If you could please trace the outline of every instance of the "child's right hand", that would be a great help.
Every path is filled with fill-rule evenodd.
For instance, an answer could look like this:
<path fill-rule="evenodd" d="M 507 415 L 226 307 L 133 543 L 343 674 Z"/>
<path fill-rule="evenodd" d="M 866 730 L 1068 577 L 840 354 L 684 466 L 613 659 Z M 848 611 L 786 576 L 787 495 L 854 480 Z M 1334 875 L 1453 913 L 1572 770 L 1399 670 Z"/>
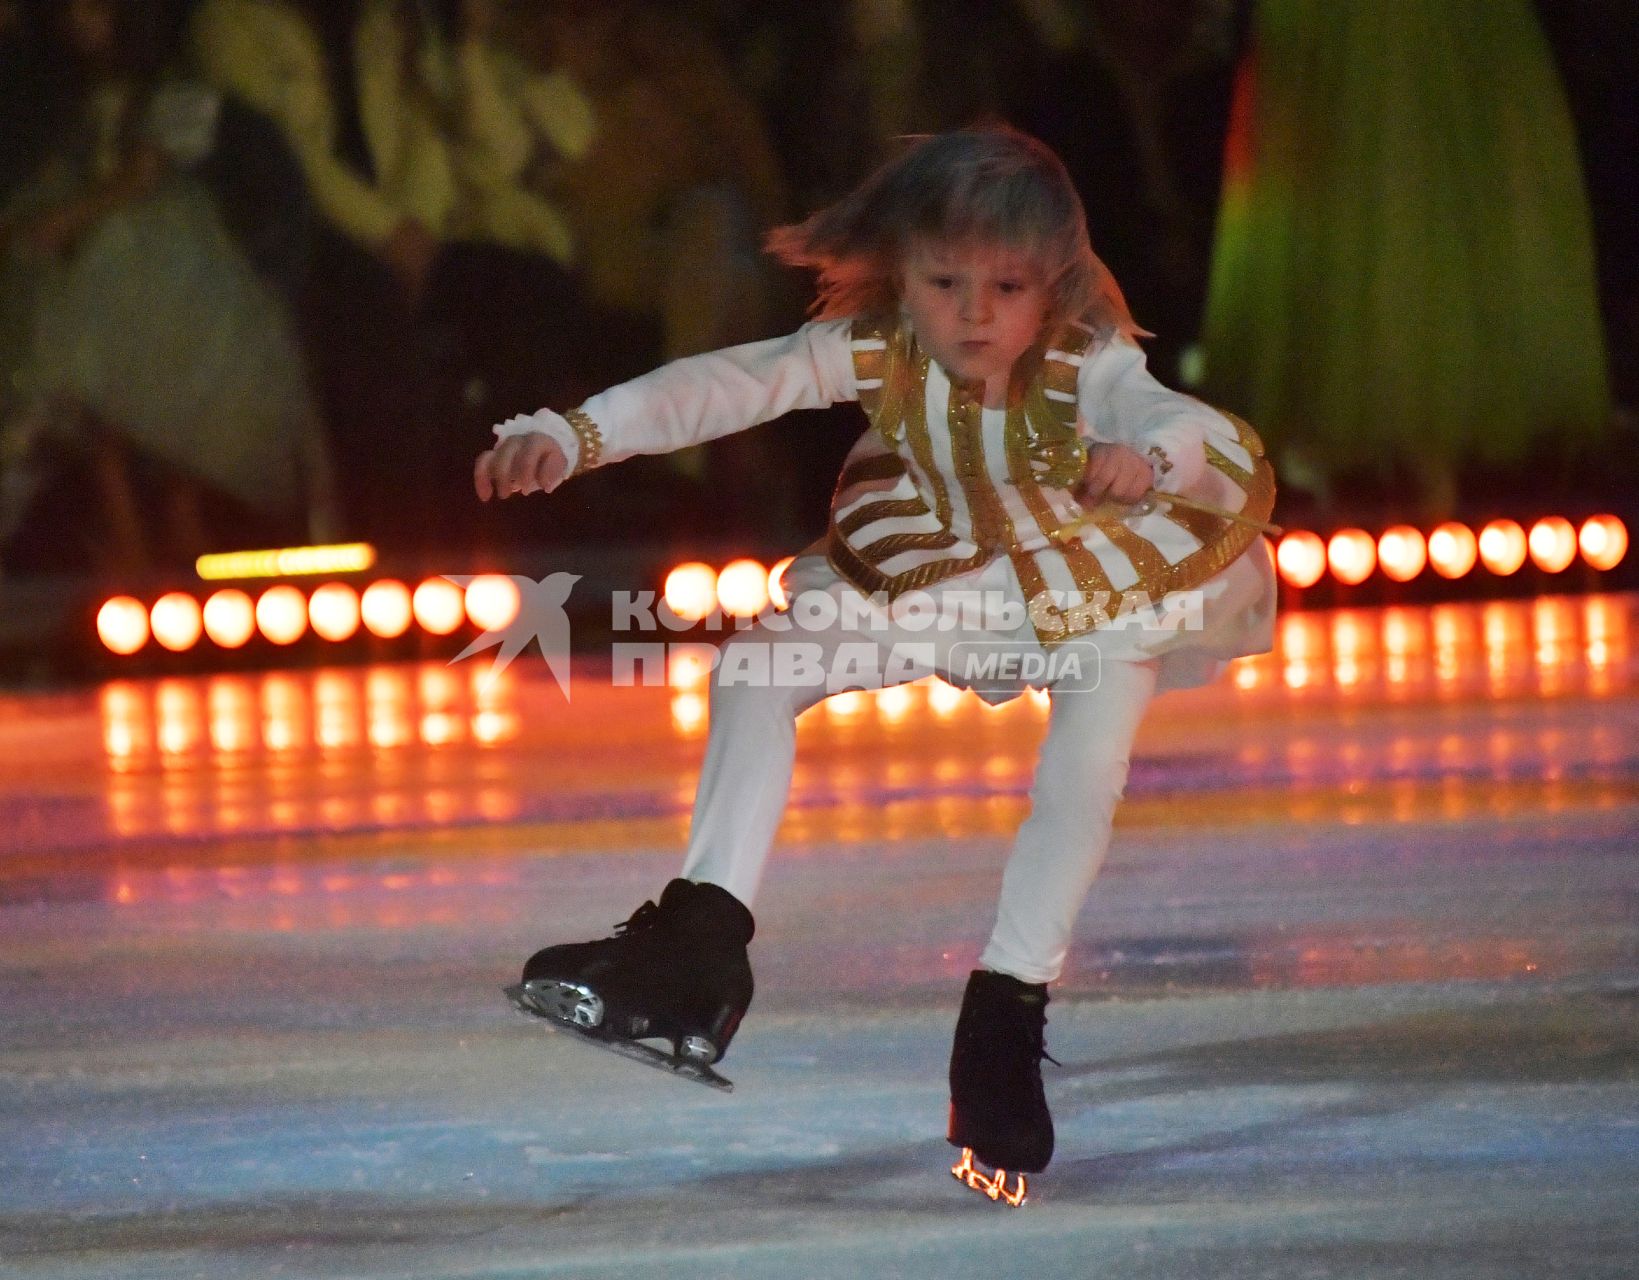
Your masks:
<path fill-rule="evenodd" d="M 566 455 L 554 439 L 542 432 L 528 432 L 504 439 L 494 448 L 481 453 L 475 463 L 474 478 L 477 495 L 481 501 L 553 489 L 566 477 L 569 468 Z"/>

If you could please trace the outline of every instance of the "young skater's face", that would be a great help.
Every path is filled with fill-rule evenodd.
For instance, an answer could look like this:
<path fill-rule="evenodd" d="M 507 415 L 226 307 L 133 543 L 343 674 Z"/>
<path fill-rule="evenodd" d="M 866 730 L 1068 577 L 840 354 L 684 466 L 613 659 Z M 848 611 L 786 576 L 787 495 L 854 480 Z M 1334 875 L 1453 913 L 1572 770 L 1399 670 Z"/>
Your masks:
<path fill-rule="evenodd" d="M 1028 254 L 1002 244 L 986 242 L 948 242 L 920 236 L 911 238 L 905 258 L 901 298 L 920 346 L 954 379 L 984 382 L 986 404 L 999 405 L 1005 401 L 1011 368 L 1039 337 L 1051 301 L 1039 267 Z"/>

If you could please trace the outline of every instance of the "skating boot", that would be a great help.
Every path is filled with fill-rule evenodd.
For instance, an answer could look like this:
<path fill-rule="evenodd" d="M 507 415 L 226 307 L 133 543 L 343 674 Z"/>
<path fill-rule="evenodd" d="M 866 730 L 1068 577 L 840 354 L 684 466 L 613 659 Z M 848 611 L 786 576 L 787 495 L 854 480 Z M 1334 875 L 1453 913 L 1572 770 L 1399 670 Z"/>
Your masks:
<path fill-rule="evenodd" d="M 1026 1174 L 1038 1172 L 1049 1164 L 1054 1148 L 1053 1122 L 1045 1098 L 1041 1073 L 1048 994 L 1045 984 L 1029 984 L 999 973 L 976 969 L 969 978 L 955 1033 L 950 1064 L 951 1105 L 948 1140 L 964 1150 L 951 1172 L 960 1180 L 991 1199 L 1019 1207 L 1028 1195 Z"/>
<path fill-rule="evenodd" d="M 752 998 L 754 986 L 746 949 L 754 933 L 753 915 L 734 896 L 716 885 L 677 879 L 667 885 L 658 904 L 646 901 L 609 939 L 548 947 L 529 958 L 520 983 L 505 992 L 516 1006 L 613 1051 L 713 1087 L 731 1090 L 732 1084 L 710 1068 L 727 1049 Z M 650 1039 L 669 1043 L 670 1053 L 643 1042 Z"/>

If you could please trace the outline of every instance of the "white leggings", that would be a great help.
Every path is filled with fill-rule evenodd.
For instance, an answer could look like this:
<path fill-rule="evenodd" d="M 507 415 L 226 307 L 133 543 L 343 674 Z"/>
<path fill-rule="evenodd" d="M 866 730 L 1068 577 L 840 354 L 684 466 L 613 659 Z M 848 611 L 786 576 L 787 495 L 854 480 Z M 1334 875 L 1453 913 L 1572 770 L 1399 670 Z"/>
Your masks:
<path fill-rule="evenodd" d="M 1091 687 L 1056 686 L 1051 695 L 1051 716 L 1030 795 L 1030 812 L 1017 833 L 1005 871 L 994 930 L 981 957 L 982 966 L 1030 982 L 1051 982 L 1062 970 L 1076 915 L 1107 853 L 1115 810 L 1126 783 L 1132 743 L 1157 681 L 1154 662 L 1105 661 Z M 768 682 L 729 683 L 722 674 L 736 666 L 726 659 L 714 670 L 708 743 L 696 797 L 684 878 L 715 883 L 751 906 L 787 800 L 795 759 L 795 717 L 841 687 L 768 687 Z M 860 642 L 857 632 L 803 632 L 801 642 L 824 646 L 826 666 L 839 644 Z M 793 636 L 757 626 L 727 641 L 724 657 L 733 645 L 791 643 Z M 929 672 L 900 668 L 891 675 L 909 681 Z M 864 683 L 850 677 L 848 688 Z"/>

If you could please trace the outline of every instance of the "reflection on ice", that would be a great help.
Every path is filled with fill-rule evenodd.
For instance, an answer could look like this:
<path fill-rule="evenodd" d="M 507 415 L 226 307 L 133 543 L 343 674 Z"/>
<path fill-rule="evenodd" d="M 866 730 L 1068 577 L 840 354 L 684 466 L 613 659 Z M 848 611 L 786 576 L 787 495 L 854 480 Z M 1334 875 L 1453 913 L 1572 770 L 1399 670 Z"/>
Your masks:
<path fill-rule="evenodd" d="M 1559 695 L 1571 692 L 1610 693 L 1614 687 L 1605 673 L 1630 662 L 1629 621 L 1633 600 L 1615 595 L 1483 602 L 1288 613 L 1280 618 L 1275 652 L 1235 663 L 1231 685 L 1246 695 L 1268 688 L 1270 674 L 1276 672 L 1289 695 L 1308 697 L 1378 698 L 1394 702 L 1416 697 Z"/>
<path fill-rule="evenodd" d="M 709 716 L 700 651 L 686 648 L 671 664 L 669 688 L 614 688 L 590 675 L 576 682 L 575 716 L 548 698 L 541 675 L 521 661 L 491 684 L 481 671 L 431 664 L 110 682 L 98 695 L 109 827 L 120 838 L 475 823 L 506 813 L 555 818 L 658 811 L 682 816 Z M 1276 651 L 1235 663 L 1225 682 L 1194 695 L 1196 705 L 1284 724 L 1278 732 L 1241 733 L 1225 755 L 1167 752 L 1165 768 L 1147 766 L 1152 738 L 1142 738 L 1129 796 L 1140 803 L 1157 790 L 1260 786 L 1287 791 L 1280 804 L 1291 817 L 1327 814 L 1352 822 L 1595 802 L 1628 752 L 1613 729 L 1596 721 L 1568 742 L 1562 730 L 1454 723 L 1445 735 L 1400 733 L 1389 720 L 1328 713 L 1304 727 L 1286 721 L 1288 707 L 1389 708 L 1433 701 L 1455 707 L 1514 698 L 1607 697 L 1631 688 L 1630 597 L 1590 596 L 1288 613 L 1279 621 Z M 1040 691 L 998 708 L 933 678 L 891 690 L 835 696 L 801 719 L 798 779 L 786 839 L 872 839 L 872 832 L 925 822 L 941 832 L 988 833 L 1015 821 L 1050 700 Z M 621 768 L 631 801 L 607 798 L 594 770 Z M 850 769 L 862 750 L 910 762 L 908 770 Z M 586 782 L 561 794 L 565 776 Z"/>
<path fill-rule="evenodd" d="M 1175 989 L 1275 989 L 1467 980 L 1502 980 L 1529 976 L 1558 977 L 1573 971 L 1586 957 L 1531 936 L 1496 936 L 1464 930 L 1459 936 L 1444 937 L 1394 930 L 1375 936 L 1357 929 L 1304 930 L 1122 939 L 1083 944 L 1072 951 L 1070 977 L 1075 985 L 1135 992 Z"/>
<path fill-rule="evenodd" d="M 177 863 L 159 867 L 117 866 L 109 872 L 97 896 L 121 908 L 135 910 L 162 922 L 168 933 L 247 931 L 320 933 L 358 928 L 401 930 L 515 923 L 524 905 L 504 891 L 520 884 L 520 865 L 514 860 L 488 858 L 433 862 L 354 862 L 311 865 L 294 861 L 206 866 Z"/>

